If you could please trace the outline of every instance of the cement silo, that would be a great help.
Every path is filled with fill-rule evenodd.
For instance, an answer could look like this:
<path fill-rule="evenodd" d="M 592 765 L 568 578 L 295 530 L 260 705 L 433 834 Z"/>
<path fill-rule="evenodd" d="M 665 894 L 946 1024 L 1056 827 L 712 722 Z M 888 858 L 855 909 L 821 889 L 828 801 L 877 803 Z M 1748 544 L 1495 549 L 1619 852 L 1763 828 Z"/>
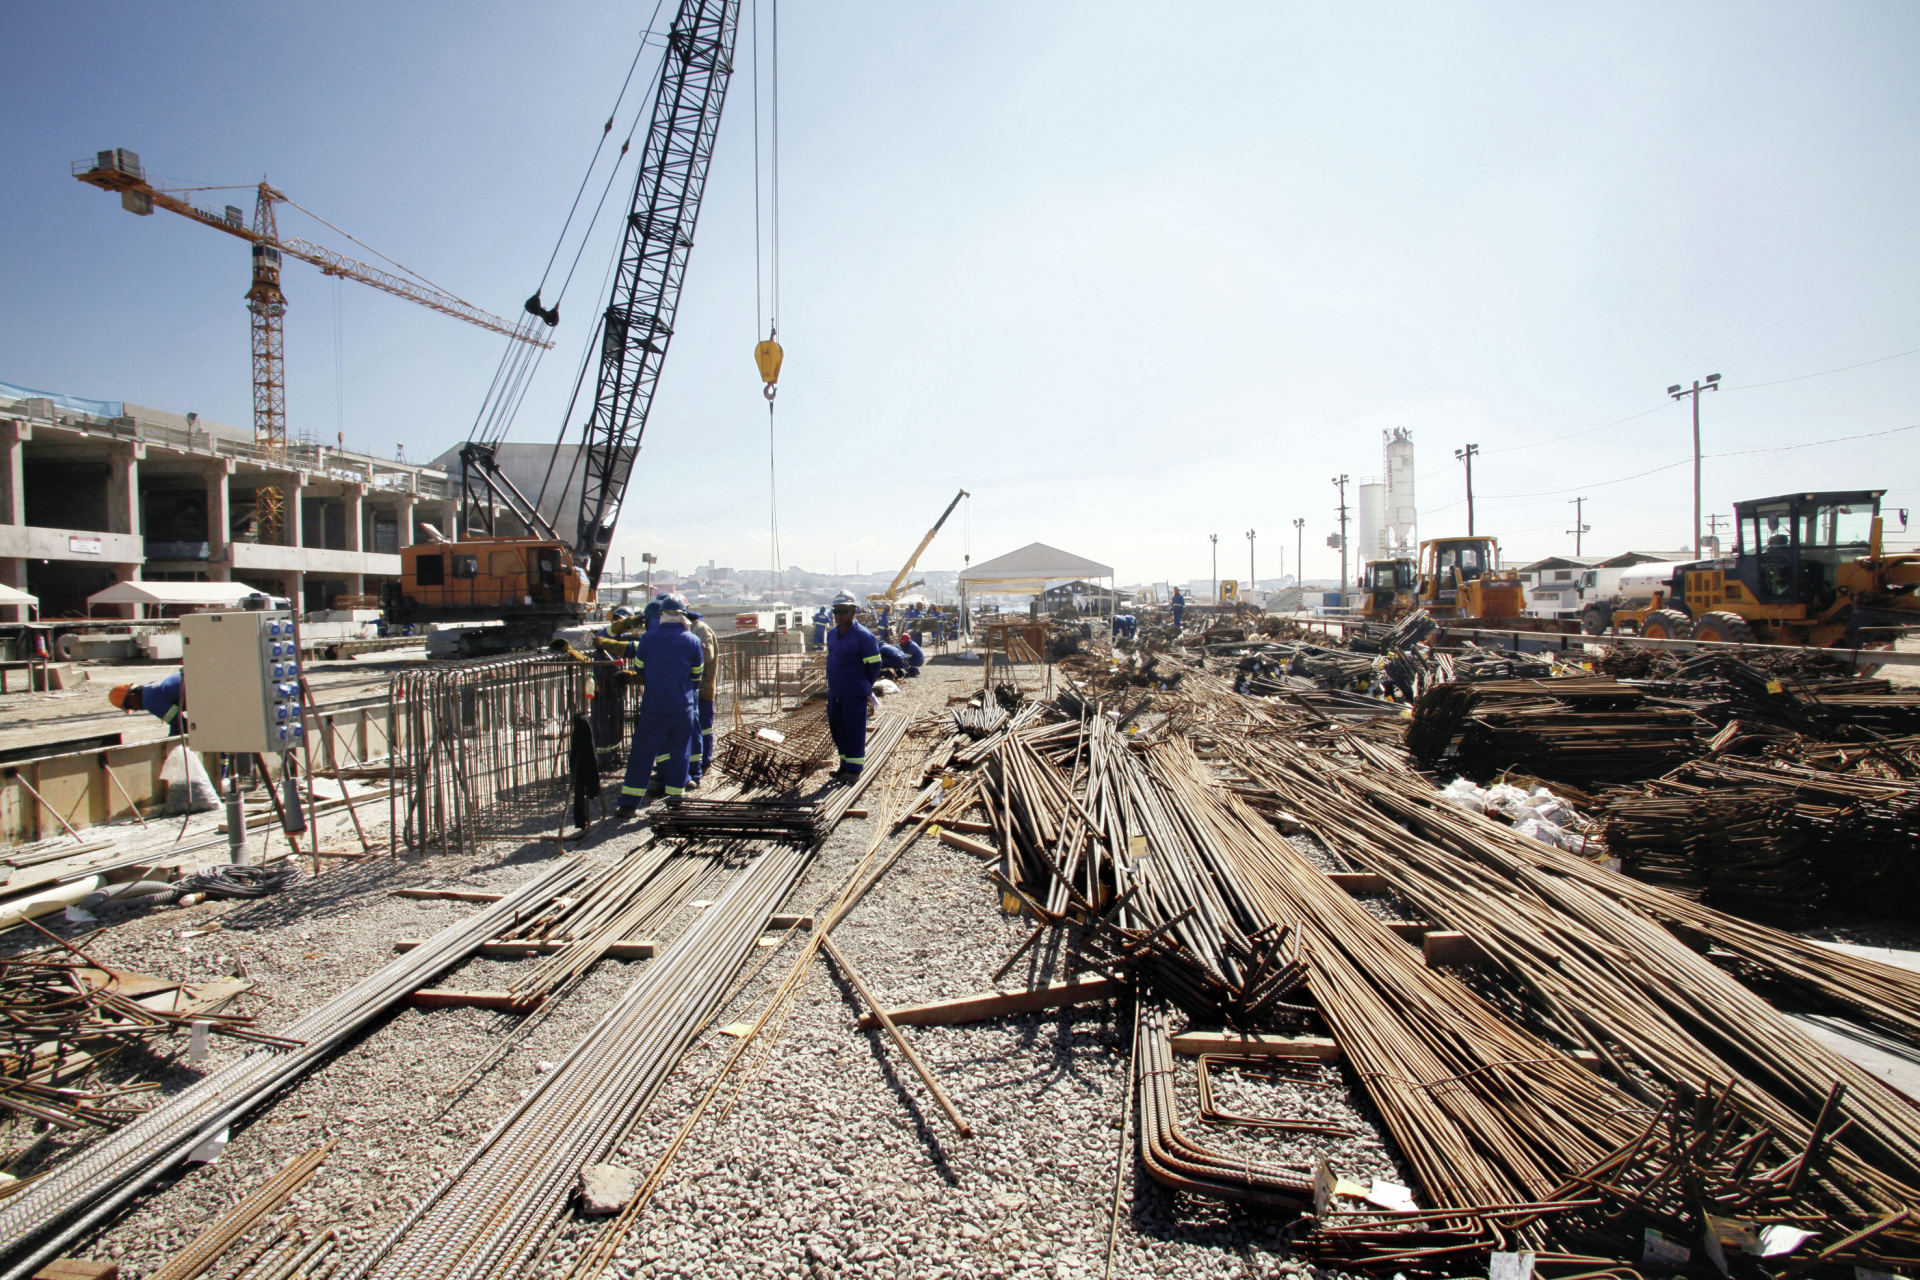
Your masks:
<path fill-rule="evenodd" d="M 1410 431 L 1396 427 L 1391 433 L 1383 432 L 1385 491 L 1382 519 L 1384 539 L 1382 554 L 1391 557 L 1413 557 L 1417 546 L 1417 516 L 1413 444 Z"/>
<path fill-rule="evenodd" d="M 1383 519 L 1387 487 L 1383 481 L 1365 480 L 1358 487 L 1358 542 L 1356 548 L 1359 567 L 1368 561 L 1383 558 L 1385 547 L 1385 530 Z"/>

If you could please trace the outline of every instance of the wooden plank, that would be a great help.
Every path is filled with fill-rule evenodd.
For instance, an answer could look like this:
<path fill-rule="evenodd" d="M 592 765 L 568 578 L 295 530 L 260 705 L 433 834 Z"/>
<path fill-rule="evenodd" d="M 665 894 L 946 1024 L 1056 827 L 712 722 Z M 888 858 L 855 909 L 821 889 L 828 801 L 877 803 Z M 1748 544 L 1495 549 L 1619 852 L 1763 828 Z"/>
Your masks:
<path fill-rule="evenodd" d="M 887 1015 L 897 1024 L 926 1025 L 949 1025 L 990 1020 L 998 1017 L 1114 998 L 1126 990 L 1126 984 L 1112 979 L 1095 979 L 1055 984 L 1042 988 L 1006 993 L 994 992 L 957 998 L 926 1005 L 887 1010 Z M 871 1029 L 881 1025 L 876 1015 L 868 1014 L 859 1021 L 860 1029 Z"/>
<path fill-rule="evenodd" d="M 33 1274 L 30 1280 L 116 1280 L 119 1274 L 117 1262 L 99 1261 L 70 1258 L 61 1258 L 49 1261 Z"/>
<path fill-rule="evenodd" d="M 1387 929 L 1403 939 L 1416 944 L 1420 943 L 1425 936 L 1434 929 L 1433 925 L 1423 922 L 1395 921 L 1382 922 Z"/>
<path fill-rule="evenodd" d="M 989 823 L 972 820 L 954 819 L 945 819 L 940 822 L 943 831 L 949 831 L 973 834 L 992 834 L 995 828 Z M 919 817 L 912 817 L 902 821 L 918 821 Z"/>
<path fill-rule="evenodd" d="M 477 954 L 488 956 L 513 958 L 536 954 L 549 955 L 564 951 L 574 944 L 565 942 L 510 940 L 494 940 L 481 943 Z M 660 944 L 655 940 L 636 940 L 610 943 L 602 953 L 605 958 L 624 960 L 650 959 L 657 954 Z M 423 940 L 415 938 L 397 939 L 394 946 L 396 952 L 408 951 L 420 946 Z"/>
<path fill-rule="evenodd" d="M 1340 1056 L 1339 1046 L 1332 1039 L 1313 1036 L 1290 1036 L 1262 1033 L 1246 1033 L 1230 1030 L 1193 1029 L 1170 1038 L 1173 1051 L 1187 1055 L 1214 1054 L 1250 1056 L 1264 1056 L 1328 1060 Z"/>
<path fill-rule="evenodd" d="M 811 931 L 814 926 L 814 918 L 810 915 L 783 915 L 778 914 L 768 917 L 767 928 L 771 930 L 784 930 L 796 928 Z"/>
<path fill-rule="evenodd" d="M 1485 963 L 1488 958 L 1478 943 L 1470 936 L 1462 932 L 1446 930 L 1436 930 L 1426 933 L 1422 943 L 1425 963 L 1430 967 L 1450 964 L 1476 965 Z"/>
<path fill-rule="evenodd" d="M 1328 873 L 1328 878 L 1337 886 L 1354 895 L 1381 894 L 1389 892 L 1391 888 L 1385 878 L 1375 873 L 1367 872 L 1334 872 Z"/>
<path fill-rule="evenodd" d="M 939 838 L 942 843 L 955 847 L 983 859 L 996 859 L 1000 856 L 999 851 L 981 842 L 969 839 L 965 836 L 949 831 L 942 827 Z"/>
<path fill-rule="evenodd" d="M 524 1012 L 532 1003 L 510 991 L 473 991 L 428 988 L 414 992 L 409 1001 L 414 1007 L 433 1009 L 468 1007 L 510 1012 Z"/>
<path fill-rule="evenodd" d="M 408 888 L 393 891 L 393 896 L 421 900 L 442 900 L 481 903 L 494 903 L 504 898 L 506 894 L 489 892 Z"/>

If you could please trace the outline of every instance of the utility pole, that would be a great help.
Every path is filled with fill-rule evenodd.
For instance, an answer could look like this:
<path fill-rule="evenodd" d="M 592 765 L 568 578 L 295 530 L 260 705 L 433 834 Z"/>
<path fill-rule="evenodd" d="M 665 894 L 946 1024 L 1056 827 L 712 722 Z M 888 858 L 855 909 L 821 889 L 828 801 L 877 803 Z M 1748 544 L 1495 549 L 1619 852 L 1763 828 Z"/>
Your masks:
<path fill-rule="evenodd" d="M 1304 604 L 1304 567 L 1303 554 L 1305 517 L 1294 519 L 1293 524 L 1296 530 L 1297 545 L 1296 556 L 1296 582 L 1302 589 L 1302 600 Z"/>
<path fill-rule="evenodd" d="M 1255 531 L 1250 529 L 1245 535 L 1249 543 L 1249 576 L 1248 587 L 1249 591 L 1257 591 L 1257 581 L 1254 567 Z"/>
<path fill-rule="evenodd" d="M 1338 487 L 1340 499 L 1338 508 L 1339 540 L 1341 555 L 1340 597 L 1340 608 L 1345 609 L 1348 601 L 1348 549 L 1346 532 L 1348 507 L 1345 501 L 1345 488 L 1349 481 L 1349 476 L 1343 473 L 1330 481 Z"/>
<path fill-rule="evenodd" d="M 1582 537 L 1585 532 L 1590 531 L 1590 527 L 1583 522 L 1583 505 L 1586 498 L 1582 496 L 1570 501 L 1576 508 L 1576 516 L 1575 527 L 1569 531 L 1576 539 L 1576 558 L 1581 557 Z"/>
<path fill-rule="evenodd" d="M 1676 383 L 1666 389 L 1669 396 L 1677 401 L 1685 397 L 1692 397 L 1692 424 L 1694 467 L 1694 550 L 1696 558 L 1703 554 L 1701 527 L 1702 520 L 1701 501 L 1701 451 L 1699 398 L 1702 390 L 1717 390 L 1722 374 L 1715 373 L 1707 376 L 1704 382 L 1696 379 L 1689 390 Z"/>
<path fill-rule="evenodd" d="M 1464 449 L 1456 449 L 1455 454 L 1456 458 L 1464 462 L 1466 471 L 1466 497 L 1468 512 L 1468 525 L 1467 534 L 1471 537 L 1474 533 L 1474 512 L 1472 478 L 1472 460 L 1480 451 L 1478 444 L 1467 444 Z"/>
<path fill-rule="evenodd" d="M 1218 533 L 1209 535 L 1212 546 L 1212 564 L 1213 586 L 1212 602 L 1217 605 L 1219 601 L 1218 588 L 1217 553 Z"/>
<path fill-rule="evenodd" d="M 1718 512 L 1708 514 L 1710 537 L 1716 548 L 1716 554 L 1724 554 L 1724 549 L 1721 545 L 1718 530 L 1724 524 L 1730 527 L 1732 523 L 1731 518 Z"/>

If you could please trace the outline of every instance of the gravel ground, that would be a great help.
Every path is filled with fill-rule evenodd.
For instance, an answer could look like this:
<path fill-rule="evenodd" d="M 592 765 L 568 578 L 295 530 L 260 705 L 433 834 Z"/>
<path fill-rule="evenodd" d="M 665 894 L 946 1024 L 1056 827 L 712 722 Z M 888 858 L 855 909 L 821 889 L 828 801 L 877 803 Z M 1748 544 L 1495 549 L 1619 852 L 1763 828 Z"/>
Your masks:
<path fill-rule="evenodd" d="M 1127 1071 L 1127 1026 L 1105 1005 L 906 1033 L 977 1132 L 960 1139 L 883 1034 L 858 1032 L 845 976 L 817 959 L 776 1049 L 729 1116 L 707 1117 L 617 1263 L 616 1275 L 1098 1275 L 1104 1260 Z M 222 1159 L 171 1175 L 71 1253 L 117 1259 L 126 1280 L 139 1280 L 288 1160 L 330 1139 L 339 1144 L 319 1175 L 291 1201 L 305 1230 L 341 1229 L 358 1247 L 400 1218 L 514 1104 L 546 1064 L 556 1063 L 637 975 L 639 963 L 603 962 L 476 1082 L 465 1079 L 522 1020 L 476 1009 L 399 1010 L 236 1130 Z M 186 980 L 245 974 L 259 985 L 240 1005 L 272 1031 L 391 960 L 395 938 L 426 936 L 477 908 L 473 904 L 393 898 L 400 887 L 509 888 L 554 856 L 552 842 L 476 858 L 401 857 L 346 864 L 269 901 L 109 909 L 85 946 L 105 964 Z M 976 859 L 922 839 L 835 935 L 837 941 L 889 1005 L 979 992 L 1029 928 L 1001 911 Z M 1115 1275 L 1240 1276 L 1295 1269 L 1267 1217 L 1175 1195 L 1136 1176 L 1128 1155 Z M 1219 1105 L 1251 1113 L 1344 1116 L 1360 1133 L 1331 1150 L 1343 1176 L 1400 1178 L 1369 1117 L 1353 1112 L 1352 1083 L 1330 1070 L 1312 1087 L 1216 1072 Z M 711 1032 L 677 1072 L 620 1159 L 647 1170 L 734 1041 Z M 875 819 L 844 821 L 785 909 L 817 908 L 874 840 Z M 241 1046 L 216 1039 L 208 1062 L 188 1064 L 182 1043 L 113 1064 L 100 1079 L 159 1080 L 168 1093 L 231 1060 Z M 979 666 L 936 659 L 892 704 L 943 712 L 949 695 L 979 688 Z M 0 1139 L 17 1176 L 49 1166 L 75 1144 L 12 1126 Z M 1310 1159 L 1308 1147 L 1256 1131 L 1206 1128 L 1200 1139 L 1273 1161 Z M 715 1024 L 752 1015 L 799 951 L 796 934 Z M 517 960 L 475 958 L 435 985 L 501 988 Z M 1006 984 L 1062 977 L 1058 949 L 1040 948 Z M 570 1222 L 542 1272 L 559 1275 L 592 1223 Z M 581 850 L 591 860 L 615 860 L 633 846 L 632 827 Z M 937 737 L 909 737 L 901 755 L 913 762 Z M 1178 1082 L 1186 1114 L 1198 1105 L 1191 1074 Z M 878 807 L 887 780 L 877 779 L 868 800 Z M 716 896 L 710 880 L 689 897 Z"/>

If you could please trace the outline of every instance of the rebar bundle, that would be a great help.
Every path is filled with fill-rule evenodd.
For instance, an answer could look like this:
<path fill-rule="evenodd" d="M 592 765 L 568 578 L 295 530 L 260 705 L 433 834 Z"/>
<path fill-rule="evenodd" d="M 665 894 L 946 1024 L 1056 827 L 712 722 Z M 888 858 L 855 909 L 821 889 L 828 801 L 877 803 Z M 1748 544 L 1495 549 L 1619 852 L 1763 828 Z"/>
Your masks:
<path fill-rule="evenodd" d="M 204 1021 L 215 1033 L 283 1048 L 298 1048 L 300 1042 L 254 1030 L 252 1017 L 200 1009 L 184 1014 L 154 1009 L 128 996 L 125 983 L 138 978 L 108 968 L 77 948 L 56 939 L 52 947 L 0 958 L 0 1107 L 68 1130 L 111 1127 L 144 1114 L 137 1098 L 158 1084 L 93 1091 L 73 1087 L 110 1055 L 189 1029 L 193 1022 Z"/>
<path fill-rule="evenodd" d="M 720 737 L 714 761 L 718 768 L 747 790 L 787 791 L 798 787 L 833 758 L 833 744 L 827 721 L 824 703 L 798 712 L 767 725 L 734 729 Z"/>
<path fill-rule="evenodd" d="M 308 1073 L 368 1023 L 474 951 L 523 914 L 580 883 L 588 869 L 574 859 L 560 859 L 492 905 L 447 928 L 284 1029 L 285 1038 L 304 1042 L 292 1051 L 262 1049 L 205 1077 L 124 1127 L 84 1149 L 24 1189 L 0 1201 L 0 1255 L 6 1268 L 0 1280 L 22 1280 L 65 1245 L 107 1217 L 199 1146 Z"/>
<path fill-rule="evenodd" d="M 1508 769 L 1586 789 L 1602 783 L 1631 781 L 1657 776 L 1704 751 L 1697 718 L 1685 709 L 1649 705 L 1644 692 L 1608 678 L 1572 677 L 1546 680 L 1505 680 L 1443 684 L 1430 689 L 1416 702 L 1406 738 L 1409 755 L 1424 769 L 1449 769 L 1483 782 Z"/>

